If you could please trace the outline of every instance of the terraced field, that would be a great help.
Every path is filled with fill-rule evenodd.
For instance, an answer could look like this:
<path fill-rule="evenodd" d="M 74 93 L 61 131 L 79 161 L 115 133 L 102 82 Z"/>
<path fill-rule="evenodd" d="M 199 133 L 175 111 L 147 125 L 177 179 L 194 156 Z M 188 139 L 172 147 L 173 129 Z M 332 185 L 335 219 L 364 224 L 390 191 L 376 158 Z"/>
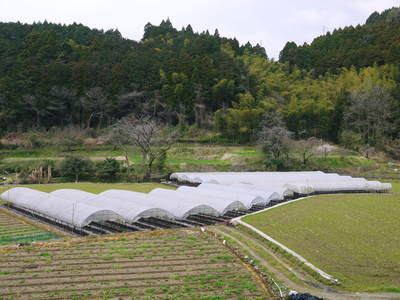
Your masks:
<path fill-rule="evenodd" d="M 126 297 L 138 299 L 272 299 L 268 291 L 254 272 L 245 265 L 227 248 L 211 235 L 197 230 L 182 230 L 178 231 L 157 231 L 114 236 L 78 239 L 71 241 L 2 250 L 0 254 L 0 299 L 76 299 Z"/>
<path fill-rule="evenodd" d="M 21 220 L 5 212 L 0 209 L 0 246 L 9 244 L 28 243 L 26 242 L 43 241 L 53 239 L 59 237 L 51 232 L 47 232 L 40 228 L 32 225 Z"/>

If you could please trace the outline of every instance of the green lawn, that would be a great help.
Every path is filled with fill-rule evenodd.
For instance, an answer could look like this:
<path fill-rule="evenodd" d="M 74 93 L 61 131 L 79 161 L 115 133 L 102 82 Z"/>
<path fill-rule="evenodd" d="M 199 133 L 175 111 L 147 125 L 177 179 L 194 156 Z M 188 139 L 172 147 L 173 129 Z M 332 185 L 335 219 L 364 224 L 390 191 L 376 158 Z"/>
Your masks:
<path fill-rule="evenodd" d="M 19 185 L 21 186 L 38 190 L 46 192 L 51 192 L 55 190 L 62 189 L 76 189 L 93 193 L 100 193 L 106 190 L 111 189 L 120 189 L 146 193 L 156 188 L 162 188 L 173 189 L 173 187 L 161 184 L 153 183 L 147 183 L 125 184 L 107 184 L 85 183 L 66 183 L 64 184 L 47 184 L 25 185 Z M 12 185 L 0 187 L 0 193 L 17 186 Z"/>
<path fill-rule="evenodd" d="M 379 291 L 400 292 L 400 194 L 355 194 L 353 195 L 321 195 L 291 203 L 268 211 L 245 217 L 244 221 L 256 227 L 301 255 L 315 265 L 339 279 L 344 289 L 355 291 L 368 291 L 375 292 Z"/>
<path fill-rule="evenodd" d="M 379 181 L 384 182 L 390 182 L 392 185 L 392 191 L 395 192 L 400 192 L 400 180 L 391 180 L 379 179 Z"/>

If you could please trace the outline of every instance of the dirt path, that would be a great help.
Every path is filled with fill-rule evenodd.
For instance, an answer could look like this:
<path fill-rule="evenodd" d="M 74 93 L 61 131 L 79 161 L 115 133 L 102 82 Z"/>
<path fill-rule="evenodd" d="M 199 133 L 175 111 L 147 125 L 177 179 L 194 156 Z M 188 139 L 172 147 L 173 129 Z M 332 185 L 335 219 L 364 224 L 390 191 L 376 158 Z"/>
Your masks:
<path fill-rule="evenodd" d="M 297 271 L 292 268 L 258 240 L 250 235 L 229 227 L 217 228 L 216 227 L 208 229 L 215 233 L 229 236 L 233 240 L 243 249 L 244 249 L 260 263 L 261 265 L 274 274 L 275 278 L 282 282 L 289 288 L 298 292 L 305 293 L 309 293 L 325 299 L 336 299 L 340 300 L 355 299 L 400 299 L 400 295 L 396 293 L 356 293 L 336 291 L 328 287 L 325 287 L 318 283 L 316 288 L 311 285 L 316 283 L 309 276 Z M 250 241 L 265 251 L 280 263 L 284 267 L 304 283 L 304 285 L 296 283 L 274 267 L 264 258 L 257 253 L 250 247 L 231 234 L 233 232 Z"/>

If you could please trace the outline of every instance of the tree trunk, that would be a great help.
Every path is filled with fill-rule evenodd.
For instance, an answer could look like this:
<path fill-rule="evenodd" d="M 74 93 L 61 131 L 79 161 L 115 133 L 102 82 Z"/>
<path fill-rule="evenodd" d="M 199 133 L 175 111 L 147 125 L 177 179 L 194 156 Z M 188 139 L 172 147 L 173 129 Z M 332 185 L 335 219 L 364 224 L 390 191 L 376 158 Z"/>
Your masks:
<path fill-rule="evenodd" d="M 90 115 L 87 122 L 86 128 L 89 129 L 90 127 L 91 119 L 93 118 L 94 114 L 93 113 L 91 114 Z"/>

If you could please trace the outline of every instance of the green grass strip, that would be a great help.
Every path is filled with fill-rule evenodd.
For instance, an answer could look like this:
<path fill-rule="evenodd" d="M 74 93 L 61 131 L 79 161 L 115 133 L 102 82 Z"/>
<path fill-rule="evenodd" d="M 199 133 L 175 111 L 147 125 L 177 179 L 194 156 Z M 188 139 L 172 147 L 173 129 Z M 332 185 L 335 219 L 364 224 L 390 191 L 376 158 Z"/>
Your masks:
<path fill-rule="evenodd" d="M 13 237 L 0 238 L 0 244 L 18 243 L 27 242 L 40 241 L 58 238 L 58 236 L 52 233 L 44 232 L 40 232 L 42 233 L 39 233 L 28 235 Z"/>

